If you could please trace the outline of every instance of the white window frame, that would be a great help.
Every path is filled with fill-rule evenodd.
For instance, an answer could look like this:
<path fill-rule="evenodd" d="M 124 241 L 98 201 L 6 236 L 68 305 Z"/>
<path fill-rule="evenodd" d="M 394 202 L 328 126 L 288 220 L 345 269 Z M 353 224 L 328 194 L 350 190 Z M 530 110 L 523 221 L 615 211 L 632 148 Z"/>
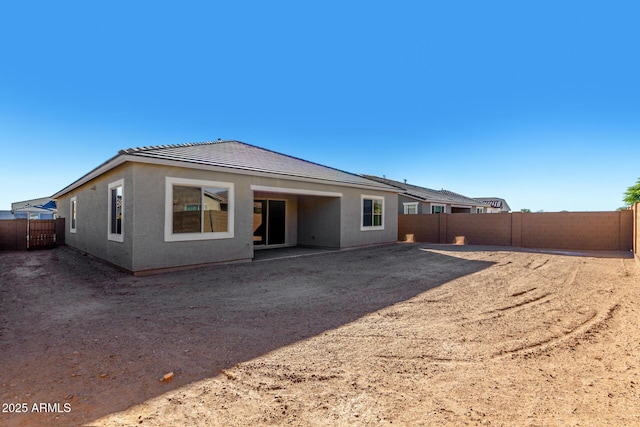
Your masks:
<path fill-rule="evenodd" d="M 70 212 L 69 216 L 70 218 L 69 225 L 69 229 L 70 233 L 76 233 L 77 229 L 77 196 L 75 196 L 70 198 Z"/>
<path fill-rule="evenodd" d="M 441 207 L 443 208 L 443 212 L 441 213 L 446 213 L 446 205 L 442 204 L 431 203 L 431 211 L 429 211 L 433 214 L 435 214 L 434 209 L 434 207 Z"/>
<path fill-rule="evenodd" d="M 164 242 L 190 241 L 207 240 L 234 238 L 235 198 L 234 183 L 171 177 L 166 177 L 165 182 L 165 215 Z M 229 198 L 228 203 L 228 231 L 224 232 L 205 232 L 183 233 L 173 233 L 173 186 L 186 186 L 203 188 L 207 187 L 216 188 L 224 188 L 228 189 Z"/>
<path fill-rule="evenodd" d="M 120 242 L 124 242 L 124 231 L 125 205 L 124 178 L 108 184 L 108 213 L 107 236 L 108 240 L 113 241 Z M 121 233 L 119 234 L 111 232 L 112 214 L 112 189 L 117 188 L 122 187 L 122 208 L 121 229 Z"/>
<path fill-rule="evenodd" d="M 482 207 L 476 207 L 476 213 L 484 213 L 484 208 Z"/>
<path fill-rule="evenodd" d="M 367 231 L 384 230 L 385 218 L 385 199 L 383 196 L 361 195 L 360 210 L 360 227 L 361 231 Z M 381 201 L 382 206 L 381 221 L 381 226 L 373 226 L 375 225 L 367 226 L 364 225 L 364 200 Z M 372 221 L 373 223 L 373 216 Z"/>
<path fill-rule="evenodd" d="M 408 211 L 410 207 L 415 207 L 415 213 L 412 214 L 417 214 L 419 213 L 419 207 L 418 209 L 419 202 L 404 202 L 403 205 L 404 210 L 404 214 L 411 214 Z"/>

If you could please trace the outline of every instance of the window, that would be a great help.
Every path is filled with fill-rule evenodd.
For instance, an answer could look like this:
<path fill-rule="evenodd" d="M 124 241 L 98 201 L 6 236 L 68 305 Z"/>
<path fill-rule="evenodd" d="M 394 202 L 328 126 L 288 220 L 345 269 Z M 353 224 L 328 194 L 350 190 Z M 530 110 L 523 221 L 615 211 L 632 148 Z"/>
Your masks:
<path fill-rule="evenodd" d="M 124 200 L 123 186 L 124 188 L 124 181 L 121 179 L 108 185 L 108 201 L 109 211 L 108 215 L 109 219 L 108 239 L 113 241 L 124 242 L 123 233 Z"/>
<path fill-rule="evenodd" d="M 166 177 L 165 233 L 165 241 L 179 241 L 233 238 L 233 225 L 234 221 L 233 214 L 234 197 L 233 184 L 228 183 Z"/>
<path fill-rule="evenodd" d="M 76 229 L 77 207 L 77 197 L 72 197 L 70 201 L 70 232 L 72 233 L 76 233 Z"/>
<path fill-rule="evenodd" d="M 484 213 L 484 208 L 482 207 L 477 207 L 476 209 L 476 213 Z"/>
<path fill-rule="evenodd" d="M 418 202 L 410 202 L 406 203 L 403 203 L 404 209 L 404 214 L 418 214 Z"/>
<path fill-rule="evenodd" d="M 446 209 L 445 205 L 436 205 L 432 204 L 431 207 L 431 213 L 434 214 L 445 213 L 446 211 Z"/>
<path fill-rule="evenodd" d="M 372 196 L 362 196 L 362 201 L 361 205 L 362 209 L 361 222 L 361 230 L 383 230 L 384 228 L 383 214 L 384 210 L 384 198 Z"/>

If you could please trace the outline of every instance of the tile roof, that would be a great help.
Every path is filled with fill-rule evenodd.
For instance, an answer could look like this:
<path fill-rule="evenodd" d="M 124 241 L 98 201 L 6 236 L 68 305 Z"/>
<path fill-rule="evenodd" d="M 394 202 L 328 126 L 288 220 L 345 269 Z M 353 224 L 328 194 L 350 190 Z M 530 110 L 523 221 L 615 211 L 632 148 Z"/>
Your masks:
<path fill-rule="evenodd" d="M 361 176 L 255 146 L 234 140 L 224 141 L 207 142 L 132 148 L 121 150 L 119 154 L 163 160 L 177 161 L 186 163 L 222 167 L 232 169 L 275 174 L 301 178 L 315 179 L 337 183 L 359 185 L 389 190 L 389 187 L 378 182 L 370 180 Z"/>
<path fill-rule="evenodd" d="M 261 173 L 277 175 L 305 181 L 319 181 L 331 184 L 343 185 L 387 191 L 398 192 L 396 188 L 377 181 L 368 179 L 362 176 L 322 165 L 234 140 L 225 141 L 219 140 L 214 142 L 207 142 L 141 147 L 120 150 L 118 154 L 103 163 L 52 196 L 57 198 L 88 182 L 115 167 L 127 161 L 136 161 L 136 157 L 148 159 L 150 163 L 175 162 L 185 163 L 184 168 L 190 165 L 197 165 L 226 168 L 247 173 Z"/>
<path fill-rule="evenodd" d="M 446 190 L 436 190 L 379 177 L 370 175 L 363 175 L 364 177 L 401 189 L 405 195 L 424 201 L 446 203 L 461 204 L 475 206 L 486 206 L 488 204 L 479 200 L 461 195 L 457 193 Z"/>
<path fill-rule="evenodd" d="M 474 199 L 486 202 L 487 203 L 492 207 L 508 211 L 512 210 L 511 209 L 507 202 L 504 199 L 495 197 L 476 197 Z"/>
<path fill-rule="evenodd" d="M 488 203 L 486 203 L 480 200 L 473 198 L 468 197 L 451 191 L 443 189 L 439 192 L 445 194 L 454 199 L 457 200 L 457 203 L 460 203 L 476 205 L 488 205 Z"/>

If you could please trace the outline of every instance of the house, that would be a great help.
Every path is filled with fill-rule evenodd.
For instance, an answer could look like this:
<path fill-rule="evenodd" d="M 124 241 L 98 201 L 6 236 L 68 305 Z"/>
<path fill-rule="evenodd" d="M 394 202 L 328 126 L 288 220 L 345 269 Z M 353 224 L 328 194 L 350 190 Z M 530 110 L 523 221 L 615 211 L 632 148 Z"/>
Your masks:
<path fill-rule="evenodd" d="M 508 213 L 512 211 L 505 199 L 494 197 L 477 197 L 473 199 L 475 199 L 486 203 L 490 206 L 486 209 L 488 213 Z"/>
<path fill-rule="evenodd" d="M 0 211 L 0 219 L 15 219 L 24 218 L 33 220 L 44 219 L 56 219 L 56 203 L 51 197 L 46 197 L 11 203 L 11 211 Z"/>
<path fill-rule="evenodd" d="M 59 216 L 66 218 L 66 243 L 135 274 L 214 263 L 252 260 L 255 250 L 294 246 L 343 248 L 395 242 L 397 238 L 397 215 L 398 191 L 394 187 L 356 175 L 237 141 L 210 142 L 135 148 L 123 150 L 53 196 L 57 200 Z"/>
<path fill-rule="evenodd" d="M 11 220 L 16 219 L 16 218 L 13 212 L 9 210 L 0 210 L 0 220 Z"/>
<path fill-rule="evenodd" d="M 398 198 L 398 214 L 425 214 L 448 213 L 486 213 L 491 206 L 489 203 L 446 190 L 436 190 L 409 184 L 405 182 L 396 181 L 371 175 L 362 175 L 366 178 L 383 184 L 394 187 L 401 192 Z"/>

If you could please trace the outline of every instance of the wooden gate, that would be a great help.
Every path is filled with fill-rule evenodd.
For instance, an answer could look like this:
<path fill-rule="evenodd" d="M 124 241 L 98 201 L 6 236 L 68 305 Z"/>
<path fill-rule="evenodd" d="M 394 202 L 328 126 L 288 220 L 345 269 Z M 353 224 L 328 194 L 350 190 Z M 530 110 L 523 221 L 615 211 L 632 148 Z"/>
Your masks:
<path fill-rule="evenodd" d="M 36 249 L 52 248 L 56 246 L 56 231 L 55 220 L 28 220 L 27 250 Z"/>

